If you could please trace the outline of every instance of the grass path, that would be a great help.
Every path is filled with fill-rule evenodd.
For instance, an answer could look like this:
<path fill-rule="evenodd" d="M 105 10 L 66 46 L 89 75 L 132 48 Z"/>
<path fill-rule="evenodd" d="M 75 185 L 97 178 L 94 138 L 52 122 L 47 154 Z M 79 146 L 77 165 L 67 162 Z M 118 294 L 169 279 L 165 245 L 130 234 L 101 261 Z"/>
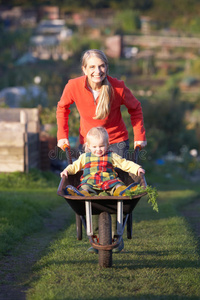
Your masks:
<path fill-rule="evenodd" d="M 30 275 L 32 267 L 42 256 L 43 252 L 46 248 L 54 239 L 60 230 L 62 230 L 70 225 L 72 211 L 64 204 L 53 210 L 49 218 L 44 219 L 44 227 L 38 234 L 38 232 L 25 239 L 23 243 L 17 246 L 14 251 L 11 252 L 0 261 L 0 274 L 3 279 L 3 281 L 0 287 L 0 300 L 10 299 L 21 300 L 26 299 L 25 290 L 26 292 L 26 286 L 20 284 Z"/>
<path fill-rule="evenodd" d="M 87 253 L 86 251 L 89 245 L 86 237 L 81 241 L 75 240 L 75 224 L 73 224 L 60 234 L 58 238 L 48 249 L 45 255 L 34 265 L 32 277 L 25 282 L 31 287 L 27 292 L 27 299 L 32 300 L 37 300 L 40 294 L 41 299 L 51 299 L 55 300 L 66 299 L 72 300 L 85 299 L 123 300 L 128 299 L 166 299 L 175 300 L 180 299 L 195 300 L 200 299 L 200 288 L 199 284 L 200 272 L 200 263 L 197 242 L 192 230 L 185 219 L 179 215 L 174 215 L 168 216 L 168 212 L 163 210 L 159 215 L 152 215 L 150 210 L 144 202 L 140 203 L 134 219 L 134 237 L 131 241 L 124 238 L 125 242 L 125 248 L 123 252 L 119 254 L 113 254 L 113 267 L 110 269 L 101 269 L 98 265 L 98 257 Z"/>
<path fill-rule="evenodd" d="M 10 249 L 5 251 L 0 262 L 0 299 L 31 300 L 112 300 L 142 300 L 174 300 L 200 300 L 200 256 L 199 239 L 193 229 L 198 220 L 199 207 L 198 203 L 199 195 L 199 190 L 195 191 L 190 185 L 189 188 L 165 185 L 159 187 L 159 213 L 154 212 L 143 196 L 133 212 L 133 239 L 127 240 L 125 231 L 124 235 L 125 249 L 121 254 L 113 254 L 113 267 L 108 269 L 101 269 L 98 264 L 98 256 L 87 253 L 89 242 L 84 230 L 82 241 L 77 241 L 74 213 L 64 200 L 56 196 L 56 190 L 44 187 L 41 192 L 33 187 L 31 191 L 9 191 L 1 192 L 1 219 L 2 223 L 7 220 L 1 230 L 6 232 L 5 247 L 1 249 Z M 194 215 L 190 226 L 188 222 L 190 211 Z M 11 229 L 16 239 L 11 246 L 12 238 Z M 17 240 L 19 234 L 29 237 Z M 17 225 L 17 230 L 13 231 Z"/>
<path fill-rule="evenodd" d="M 173 203 L 187 203 L 189 197 L 193 197 L 193 191 L 174 191 L 170 192 L 162 191 L 160 195 L 160 214 L 155 213 L 145 201 L 140 201 L 134 214 L 134 224 L 133 239 L 128 241 L 124 233 L 125 249 L 121 254 L 113 254 L 113 267 L 109 269 L 101 269 L 98 265 L 98 256 L 87 253 L 89 242 L 84 232 L 82 241 L 76 241 L 76 230 L 74 220 L 74 214 L 65 203 L 52 215 L 53 219 L 46 219 L 46 225 L 44 230 L 38 234 L 35 234 L 25 241 L 24 245 L 17 247 L 11 261 L 9 256 L 4 261 L 11 269 L 4 287 L 5 299 L 13 299 L 8 297 L 14 295 L 14 300 L 65 300 L 92 299 L 115 300 L 146 299 L 183 300 L 200 300 L 200 267 L 198 241 L 186 219 L 174 209 Z M 16 271 L 12 272 L 14 266 Z"/>

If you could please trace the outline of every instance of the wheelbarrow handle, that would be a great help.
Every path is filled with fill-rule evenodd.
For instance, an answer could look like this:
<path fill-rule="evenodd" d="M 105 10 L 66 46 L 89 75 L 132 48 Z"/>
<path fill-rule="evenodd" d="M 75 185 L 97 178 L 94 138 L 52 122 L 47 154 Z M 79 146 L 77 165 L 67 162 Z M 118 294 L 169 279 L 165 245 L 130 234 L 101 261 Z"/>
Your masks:
<path fill-rule="evenodd" d="M 134 162 L 137 163 L 138 163 L 139 153 L 142 148 L 141 149 L 141 145 L 136 145 L 135 149 L 134 150 Z"/>
<path fill-rule="evenodd" d="M 66 156 L 67 158 L 68 164 L 72 164 L 71 149 L 69 144 L 65 144 L 63 147 L 64 151 L 66 152 Z"/>
<path fill-rule="evenodd" d="M 136 145 L 135 149 L 134 150 L 134 162 L 137 163 L 138 163 L 139 153 L 142 148 L 141 145 Z M 144 174 L 141 174 L 140 177 L 140 182 L 141 186 L 145 189 L 147 186 L 146 180 Z"/>
<path fill-rule="evenodd" d="M 147 184 L 144 174 L 141 174 L 140 177 L 140 185 L 145 189 L 147 186 Z"/>

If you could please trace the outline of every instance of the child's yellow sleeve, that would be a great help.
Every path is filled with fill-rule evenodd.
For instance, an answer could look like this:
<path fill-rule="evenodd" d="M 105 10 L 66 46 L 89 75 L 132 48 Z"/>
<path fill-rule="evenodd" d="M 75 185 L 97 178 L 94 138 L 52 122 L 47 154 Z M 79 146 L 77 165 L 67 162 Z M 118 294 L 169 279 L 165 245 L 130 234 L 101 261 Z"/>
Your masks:
<path fill-rule="evenodd" d="M 80 155 L 78 159 L 71 164 L 66 167 L 66 169 L 69 175 L 73 175 L 80 171 L 84 168 L 85 164 L 85 153 L 84 153 Z"/>
<path fill-rule="evenodd" d="M 123 158 L 117 154 L 113 152 L 112 155 L 112 163 L 114 168 L 116 167 L 121 169 L 122 170 L 126 172 L 129 172 L 134 174 L 137 175 L 137 172 L 138 170 L 141 166 L 133 162 L 134 161 L 127 160 L 124 158 Z"/>

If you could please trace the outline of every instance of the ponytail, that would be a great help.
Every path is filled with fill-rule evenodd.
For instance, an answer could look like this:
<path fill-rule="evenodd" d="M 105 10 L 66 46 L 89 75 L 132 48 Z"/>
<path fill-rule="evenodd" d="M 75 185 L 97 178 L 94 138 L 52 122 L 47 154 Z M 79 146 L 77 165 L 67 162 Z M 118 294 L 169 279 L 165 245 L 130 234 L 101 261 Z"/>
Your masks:
<path fill-rule="evenodd" d="M 105 78 L 102 85 L 100 94 L 99 96 L 98 103 L 96 108 L 95 117 L 92 118 L 94 119 L 102 119 L 106 118 L 109 114 L 110 112 L 111 102 L 113 91 L 112 87 L 107 78 Z"/>

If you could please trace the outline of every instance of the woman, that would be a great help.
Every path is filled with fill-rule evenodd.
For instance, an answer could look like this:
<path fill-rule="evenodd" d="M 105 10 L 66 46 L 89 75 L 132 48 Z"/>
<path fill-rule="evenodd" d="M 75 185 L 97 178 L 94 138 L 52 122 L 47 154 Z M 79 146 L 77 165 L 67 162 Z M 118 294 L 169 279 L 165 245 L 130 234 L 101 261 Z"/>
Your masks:
<path fill-rule="evenodd" d="M 75 102 L 75 103 L 80 115 L 80 145 L 82 146 L 85 142 L 87 132 L 93 127 L 101 126 L 105 128 L 109 135 L 109 139 L 110 149 L 123 157 L 126 157 L 126 153 L 129 147 L 128 131 L 127 130 L 121 114 L 120 108 L 123 104 L 127 107 L 130 117 L 134 133 L 134 146 L 139 145 L 143 147 L 147 145 L 145 134 L 141 104 L 132 94 L 130 90 L 125 86 L 124 82 L 108 75 L 108 62 L 107 58 L 103 52 L 99 50 L 93 49 L 85 52 L 82 58 L 82 69 L 84 76 L 69 80 L 57 105 L 57 119 L 58 131 L 57 136 L 59 148 L 63 149 L 64 144 L 69 144 L 68 137 L 68 120 L 70 111 L 69 106 Z"/>

